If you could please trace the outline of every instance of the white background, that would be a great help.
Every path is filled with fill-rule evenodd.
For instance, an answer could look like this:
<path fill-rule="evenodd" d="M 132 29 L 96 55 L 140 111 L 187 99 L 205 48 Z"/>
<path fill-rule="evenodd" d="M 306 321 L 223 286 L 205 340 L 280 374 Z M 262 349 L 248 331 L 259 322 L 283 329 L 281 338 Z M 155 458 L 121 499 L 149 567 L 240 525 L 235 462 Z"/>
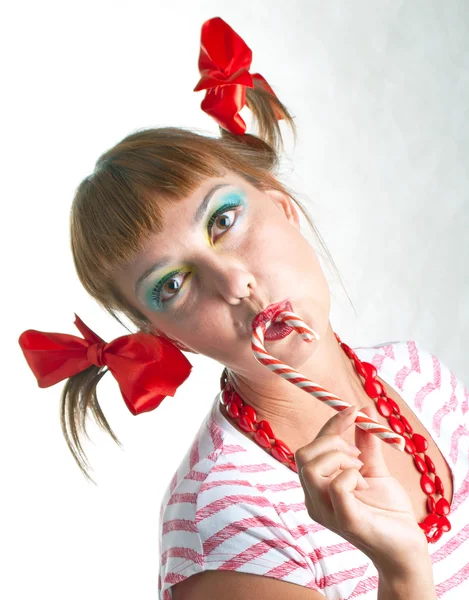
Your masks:
<path fill-rule="evenodd" d="M 260 71 L 295 116 L 300 138 L 296 147 L 289 143 L 283 165 L 283 179 L 305 201 L 339 268 L 357 313 L 352 309 L 331 271 L 327 272 L 335 299 L 330 321 L 343 340 L 354 347 L 413 338 L 445 362 L 465 384 L 469 384 L 469 197 L 469 118 L 469 4 L 463 0 L 261 1 L 107 1 L 55 2 L 12 2 L 1 16 L 2 93 L 1 100 L 2 234 L 1 238 L 3 335 L 1 437 L 2 502 L 0 596 L 6 600 L 33 598 L 102 599 L 157 598 L 159 502 L 165 488 L 216 393 L 222 366 L 203 356 L 187 355 L 195 370 L 174 398 L 168 397 L 156 411 L 133 417 L 127 409 L 110 374 L 98 385 L 98 397 L 109 422 L 124 446 L 124 452 L 92 424 L 86 449 L 99 487 L 87 483 L 74 463 L 60 431 L 58 409 L 62 384 L 41 391 L 25 362 L 16 339 L 27 328 L 78 334 L 73 324 L 75 312 L 106 341 L 127 333 L 84 292 L 75 274 L 69 247 L 68 217 L 75 188 L 92 170 L 98 155 L 138 128 L 177 124 L 217 135 L 217 124 L 199 108 L 204 94 L 191 91 L 200 77 L 197 68 L 201 23 L 217 15 L 226 20 L 253 50 L 252 72 Z"/>

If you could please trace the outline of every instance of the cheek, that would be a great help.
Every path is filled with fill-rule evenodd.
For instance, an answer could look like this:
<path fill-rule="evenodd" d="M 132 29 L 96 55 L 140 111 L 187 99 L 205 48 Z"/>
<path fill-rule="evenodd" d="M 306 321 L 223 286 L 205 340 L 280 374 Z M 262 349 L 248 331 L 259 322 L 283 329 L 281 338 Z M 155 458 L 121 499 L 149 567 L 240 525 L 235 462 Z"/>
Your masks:
<path fill-rule="evenodd" d="M 283 221 L 278 224 L 274 224 L 262 229 L 256 240 L 255 255 L 259 258 L 256 262 L 257 276 L 271 287 L 271 292 L 276 290 L 282 295 L 281 290 L 293 296 L 308 297 L 316 306 L 321 307 L 327 312 L 330 304 L 330 292 L 328 283 L 316 252 L 312 246 L 299 230 L 292 226 L 287 226 Z"/>
<path fill-rule="evenodd" d="M 284 270 L 291 268 L 303 272 L 307 269 L 311 270 L 309 275 L 314 276 L 314 271 L 320 267 L 314 250 L 298 229 L 291 225 L 285 223 L 285 220 L 275 220 L 257 230 L 255 234 L 248 236 L 249 255 L 258 257 L 260 266 L 265 267 L 269 265 L 278 265 L 280 275 L 285 275 Z"/>

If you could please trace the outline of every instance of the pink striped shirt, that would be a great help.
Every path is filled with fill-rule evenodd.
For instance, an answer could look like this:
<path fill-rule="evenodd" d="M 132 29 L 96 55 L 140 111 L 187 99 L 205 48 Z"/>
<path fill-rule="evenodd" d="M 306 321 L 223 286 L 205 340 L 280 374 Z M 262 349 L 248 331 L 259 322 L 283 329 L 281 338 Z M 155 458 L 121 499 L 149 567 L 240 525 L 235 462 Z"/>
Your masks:
<path fill-rule="evenodd" d="M 303 491 L 296 474 L 235 429 L 220 412 L 218 394 L 213 405 L 165 492 L 161 505 L 159 538 L 160 550 L 159 596 L 161 600 L 172 599 L 171 586 L 194 574 L 213 569 L 233 570 L 276 578 L 318 591 L 331 600 L 354 599 L 369 600 L 377 598 L 378 573 L 367 556 L 341 537 L 312 520 L 306 512 Z M 448 367 L 414 341 L 386 343 L 371 347 L 353 348 L 360 359 L 373 363 L 380 377 L 400 394 L 438 446 L 452 471 L 454 494 L 449 518 L 453 529 L 429 547 L 438 599 L 461 600 L 469 597 L 469 392 Z"/>

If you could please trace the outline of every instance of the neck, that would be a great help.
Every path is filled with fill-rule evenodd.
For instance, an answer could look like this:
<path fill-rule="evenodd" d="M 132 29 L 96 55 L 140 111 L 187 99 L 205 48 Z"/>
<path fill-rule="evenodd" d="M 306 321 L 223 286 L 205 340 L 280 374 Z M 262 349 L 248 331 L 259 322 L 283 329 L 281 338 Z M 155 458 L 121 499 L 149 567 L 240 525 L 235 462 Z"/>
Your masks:
<path fill-rule="evenodd" d="M 230 370 L 229 378 L 234 389 L 246 404 L 250 405 L 257 412 L 257 420 L 265 419 L 269 422 L 277 438 L 285 442 L 292 452 L 312 441 L 325 422 L 336 414 L 335 410 L 278 375 L 267 372 L 270 377 L 265 380 L 251 380 Z M 326 334 L 319 342 L 320 346 L 316 350 L 313 356 L 298 369 L 301 374 L 346 402 L 359 408 L 373 404 L 373 400 L 365 392 L 361 378 L 357 373 L 352 360 L 348 358 L 338 342 L 329 322 Z M 222 413 L 227 417 L 225 408 Z M 271 384 L 274 376 L 275 385 Z"/>

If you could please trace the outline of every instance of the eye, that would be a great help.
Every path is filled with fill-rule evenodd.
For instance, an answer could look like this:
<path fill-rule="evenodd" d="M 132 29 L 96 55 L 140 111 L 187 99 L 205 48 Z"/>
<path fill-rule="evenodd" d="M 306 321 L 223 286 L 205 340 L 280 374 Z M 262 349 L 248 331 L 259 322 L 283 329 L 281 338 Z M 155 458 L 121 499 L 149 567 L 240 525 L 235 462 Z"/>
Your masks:
<path fill-rule="evenodd" d="M 154 306 L 158 307 L 172 300 L 177 294 L 182 285 L 182 281 L 186 278 L 180 279 L 184 273 L 176 271 L 171 273 L 164 279 L 159 282 L 151 292 L 151 299 Z M 169 300 L 163 296 L 163 292 L 169 292 L 170 296 Z M 185 273 L 186 277 L 190 274 L 189 273 Z M 177 292 L 172 294 L 171 292 Z"/>
<path fill-rule="evenodd" d="M 212 232 L 212 228 L 218 217 L 222 217 L 226 220 L 225 215 L 232 212 L 236 214 L 234 209 L 240 206 L 240 203 L 232 202 L 233 203 L 226 204 L 217 211 L 211 216 L 209 221 L 207 227 L 209 234 Z M 221 225 L 222 229 L 226 231 L 228 229 L 233 225 L 233 221 L 225 225 Z M 229 218 L 228 221 L 232 221 Z"/>
<path fill-rule="evenodd" d="M 151 292 L 151 300 L 153 305 L 157 307 L 171 302 L 178 294 L 183 282 L 190 274 L 176 271 L 173 271 L 156 285 Z M 240 206 L 242 202 L 231 202 L 226 204 L 214 213 L 212 215 L 207 225 L 207 229 L 210 235 L 214 224 L 220 216 L 218 227 L 224 231 L 227 231 L 232 228 L 237 219 L 235 218 L 230 219 L 227 215 L 230 213 L 238 214 L 234 209 Z M 163 295 L 165 292 L 169 294 L 169 297 Z"/>

